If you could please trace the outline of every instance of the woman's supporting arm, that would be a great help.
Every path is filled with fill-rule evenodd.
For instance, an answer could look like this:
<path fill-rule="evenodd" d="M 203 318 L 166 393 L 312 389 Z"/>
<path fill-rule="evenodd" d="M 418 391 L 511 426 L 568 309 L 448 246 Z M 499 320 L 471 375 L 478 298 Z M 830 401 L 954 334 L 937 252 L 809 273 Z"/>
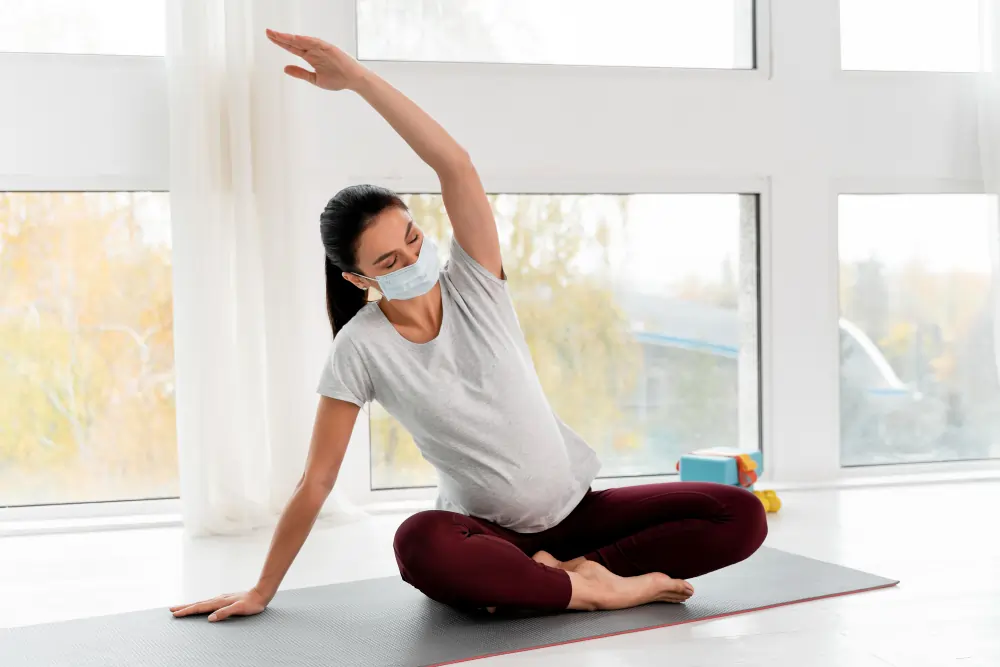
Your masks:
<path fill-rule="evenodd" d="M 332 490 L 341 466 L 351 434 L 359 412 L 359 407 L 351 403 L 321 396 L 317 412 L 311 444 L 305 471 L 277 525 L 256 589 L 268 602 L 273 598 L 280 584 L 305 541 L 324 503 Z"/>
<path fill-rule="evenodd" d="M 341 49 L 315 38 L 268 31 L 268 37 L 276 44 L 307 61 L 316 71 L 293 66 L 286 68 L 288 74 L 329 90 L 352 89 L 369 103 L 390 125 L 421 159 L 433 169 L 439 178 L 445 207 L 452 223 L 456 238 L 466 252 L 497 277 L 502 277 L 502 261 L 496 224 L 480 178 L 467 152 L 446 130 L 415 103 L 375 73 L 361 65 Z"/>
<path fill-rule="evenodd" d="M 210 614 L 209 621 L 220 621 L 232 616 L 251 615 L 261 613 L 277 592 L 280 584 L 308 536 L 325 501 L 332 489 L 340 469 L 359 410 L 358 406 L 322 396 L 318 409 L 305 472 L 279 519 L 258 583 L 249 591 L 221 596 L 193 604 L 171 607 L 173 614 L 178 617 L 199 614 Z"/>

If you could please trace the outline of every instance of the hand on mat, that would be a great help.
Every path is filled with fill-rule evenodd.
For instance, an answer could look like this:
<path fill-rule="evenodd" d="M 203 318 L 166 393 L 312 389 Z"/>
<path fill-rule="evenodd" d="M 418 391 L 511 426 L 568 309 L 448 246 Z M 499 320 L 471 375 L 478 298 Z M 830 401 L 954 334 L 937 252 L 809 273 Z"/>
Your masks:
<path fill-rule="evenodd" d="M 352 57 L 337 47 L 316 38 L 267 30 L 267 36 L 273 43 L 302 58 L 313 67 L 314 71 L 291 65 L 284 68 L 285 72 L 291 76 L 307 81 L 321 88 L 334 91 L 348 89 L 363 79 L 366 69 Z"/>
<path fill-rule="evenodd" d="M 220 621 L 232 616 L 249 616 L 258 614 L 264 611 L 268 601 L 255 589 L 246 592 L 224 595 L 194 604 L 174 606 L 169 609 L 175 617 L 182 617 L 192 615 L 209 614 L 208 621 L 213 622 Z"/>

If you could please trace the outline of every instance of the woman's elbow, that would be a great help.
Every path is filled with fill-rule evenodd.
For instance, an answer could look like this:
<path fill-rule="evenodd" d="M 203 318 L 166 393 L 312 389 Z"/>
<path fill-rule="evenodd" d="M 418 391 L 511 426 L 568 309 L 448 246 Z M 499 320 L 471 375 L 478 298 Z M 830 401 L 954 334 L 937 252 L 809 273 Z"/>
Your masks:
<path fill-rule="evenodd" d="M 336 477 L 333 475 L 304 475 L 298 486 L 297 493 L 309 502 L 314 503 L 322 504 L 331 493 L 334 486 Z"/>
<path fill-rule="evenodd" d="M 438 171 L 440 175 L 460 175 L 466 173 L 475 173 L 475 169 L 470 155 L 462 146 L 456 146 L 454 150 L 450 152 L 442 162 Z"/>

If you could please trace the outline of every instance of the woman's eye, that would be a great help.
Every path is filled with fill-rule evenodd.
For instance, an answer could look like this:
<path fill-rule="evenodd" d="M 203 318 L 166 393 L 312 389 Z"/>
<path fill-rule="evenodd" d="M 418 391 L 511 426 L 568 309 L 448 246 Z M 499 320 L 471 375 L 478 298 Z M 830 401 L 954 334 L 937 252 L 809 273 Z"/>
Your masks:
<path fill-rule="evenodd" d="M 409 244 L 412 244 L 419 240 L 419 235 L 415 236 L 409 241 Z"/>
<path fill-rule="evenodd" d="M 396 264 L 396 260 L 394 258 L 387 266 L 386 264 L 386 269 L 390 269 Z"/>

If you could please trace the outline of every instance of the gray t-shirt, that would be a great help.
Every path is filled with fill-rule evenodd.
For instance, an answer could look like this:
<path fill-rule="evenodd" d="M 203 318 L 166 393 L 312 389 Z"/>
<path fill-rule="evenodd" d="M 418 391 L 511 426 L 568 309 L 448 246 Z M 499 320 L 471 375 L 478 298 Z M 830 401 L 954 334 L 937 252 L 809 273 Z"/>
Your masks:
<path fill-rule="evenodd" d="M 440 274 L 443 312 L 440 334 L 429 343 L 419 344 L 403 339 L 374 302 L 364 307 L 336 336 L 318 388 L 320 394 L 361 406 L 375 399 L 411 433 L 424 458 L 436 468 L 439 479 L 438 509 L 480 517 L 521 533 L 541 532 L 559 523 L 571 512 L 587 492 L 601 465 L 592 449 L 555 415 L 541 386 L 504 281 L 483 268 L 453 240 L 450 260 Z"/>

